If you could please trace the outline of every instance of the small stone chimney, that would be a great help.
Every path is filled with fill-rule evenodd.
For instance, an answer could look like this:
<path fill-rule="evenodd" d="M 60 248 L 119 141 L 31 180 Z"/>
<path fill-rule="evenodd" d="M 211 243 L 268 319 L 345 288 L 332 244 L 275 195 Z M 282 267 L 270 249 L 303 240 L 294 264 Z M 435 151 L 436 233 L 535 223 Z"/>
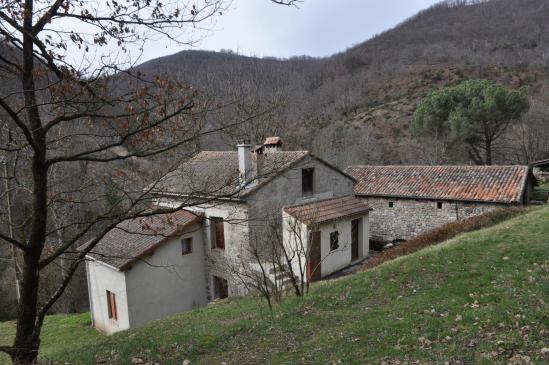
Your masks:
<path fill-rule="evenodd" d="M 263 173 L 263 163 L 264 153 L 265 149 L 263 145 L 257 145 L 252 148 L 251 152 L 253 179 L 257 179 L 261 178 L 261 174 Z"/>
<path fill-rule="evenodd" d="M 244 186 L 252 180 L 252 175 L 251 152 L 251 146 L 248 140 L 239 141 L 237 145 L 238 154 L 239 170 L 239 179 L 241 186 Z"/>
<path fill-rule="evenodd" d="M 282 151 L 282 146 L 283 144 L 281 138 L 277 136 L 272 136 L 274 137 L 267 137 L 264 143 L 265 153 L 278 152 Z"/>

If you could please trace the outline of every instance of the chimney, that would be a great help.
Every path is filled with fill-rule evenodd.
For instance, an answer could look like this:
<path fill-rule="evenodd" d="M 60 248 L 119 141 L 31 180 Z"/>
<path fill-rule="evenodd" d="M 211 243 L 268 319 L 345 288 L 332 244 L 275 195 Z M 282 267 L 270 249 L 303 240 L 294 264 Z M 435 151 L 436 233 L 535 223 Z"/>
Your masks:
<path fill-rule="evenodd" d="M 266 153 L 277 152 L 282 151 L 282 146 L 283 144 L 281 138 L 277 136 L 272 136 L 274 137 L 267 137 L 264 143 L 265 151 Z"/>
<path fill-rule="evenodd" d="M 251 180 L 252 171 L 251 160 L 251 146 L 248 140 L 239 141 L 237 145 L 238 152 L 239 172 L 239 180 L 242 187 L 246 186 Z"/>
<path fill-rule="evenodd" d="M 252 170 L 253 174 L 252 178 L 257 179 L 261 178 L 261 174 L 263 173 L 263 162 L 264 146 L 262 145 L 257 145 L 252 148 L 251 152 L 252 152 L 251 156 L 252 160 Z"/>

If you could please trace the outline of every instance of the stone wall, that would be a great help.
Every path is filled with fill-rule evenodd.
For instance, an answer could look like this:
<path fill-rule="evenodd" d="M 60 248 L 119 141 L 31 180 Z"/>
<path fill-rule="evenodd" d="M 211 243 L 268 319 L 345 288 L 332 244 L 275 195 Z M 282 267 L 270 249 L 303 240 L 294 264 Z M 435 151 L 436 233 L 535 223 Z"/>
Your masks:
<path fill-rule="evenodd" d="M 282 208 L 285 206 L 302 203 L 309 201 L 325 199 L 354 194 L 354 181 L 347 176 L 336 171 L 318 160 L 308 156 L 288 170 L 274 178 L 271 182 L 263 187 L 247 198 L 249 205 L 250 227 L 250 233 L 251 237 L 260 237 L 264 235 L 266 223 L 275 219 L 280 220 L 282 216 Z M 302 193 L 302 169 L 314 168 L 314 188 L 313 195 L 304 197 Z"/>
<path fill-rule="evenodd" d="M 381 197 L 361 197 L 374 210 L 370 212 L 370 236 L 372 240 L 381 241 L 407 240 L 445 224 L 451 222 L 464 219 L 493 210 L 510 206 L 505 204 L 470 202 L 442 201 L 419 199 L 386 198 Z"/>
<path fill-rule="evenodd" d="M 245 262 L 249 262 L 249 225 L 248 208 L 246 204 L 235 202 L 225 202 L 223 203 L 214 203 L 207 206 L 198 207 L 197 210 L 204 212 L 206 219 L 203 225 L 203 233 L 206 262 L 208 292 L 210 301 L 214 299 L 213 277 L 216 276 L 228 280 L 229 295 L 233 296 L 246 294 L 246 290 L 241 282 L 235 274 L 235 273 Z M 208 217 L 216 217 L 223 218 L 224 224 L 225 249 L 212 248 L 212 229 Z"/>
<path fill-rule="evenodd" d="M 234 274 L 235 270 L 244 263 L 250 262 L 249 253 L 249 230 L 250 222 L 248 214 L 248 206 L 245 202 L 231 201 L 215 202 L 199 206 L 187 207 L 188 210 L 199 212 L 204 214 L 205 220 L 201 227 L 201 231 L 203 246 L 204 250 L 207 294 L 208 300 L 213 300 L 214 296 L 213 277 L 216 276 L 228 280 L 229 295 L 233 296 L 246 294 L 247 292 L 242 283 Z M 212 247 L 212 229 L 209 218 L 214 217 L 223 218 L 224 224 L 225 249 L 221 249 Z M 170 207 L 178 206 L 182 203 L 175 200 L 167 199 L 160 199 L 155 203 L 161 206 Z"/>

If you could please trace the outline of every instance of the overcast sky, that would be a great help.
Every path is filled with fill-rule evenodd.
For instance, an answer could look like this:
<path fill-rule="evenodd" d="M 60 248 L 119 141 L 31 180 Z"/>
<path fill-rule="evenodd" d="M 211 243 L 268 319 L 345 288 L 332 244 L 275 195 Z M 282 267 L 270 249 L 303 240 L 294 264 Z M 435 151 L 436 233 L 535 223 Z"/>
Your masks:
<path fill-rule="evenodd" d="M 287 57 L 296 55 L 327 56 L 344 50 L 396 25 L 419 11 L 439 2 L 438 0 L 305 0 L 299 4 L 299 8 L 274 5 L 268 0 L 233 0 L 232 9 L 216 19 L 215 30 L 193 48 L 218 51 L 222 49 L 230 49 L 245 55 Z M 186 48 L 171 44 L 164 41 L 148 44 L 140 62 L 161 56 L 176 53 Z"/>

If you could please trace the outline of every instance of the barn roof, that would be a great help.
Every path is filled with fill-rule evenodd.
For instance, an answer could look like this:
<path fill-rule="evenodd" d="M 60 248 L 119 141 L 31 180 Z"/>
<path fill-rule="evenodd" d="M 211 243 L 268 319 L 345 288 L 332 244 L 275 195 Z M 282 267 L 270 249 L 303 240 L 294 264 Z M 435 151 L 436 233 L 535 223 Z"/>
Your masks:
<path fill-rule="evenodd" d="M 249 188 L 243 189 L 239 180 L 239 164 L 237 151 L 202 151 L 189 160 L 180 165 L 177 169 L 167 175 L 157 186 L 154 190 L 161 195 L 168 195 L 172 194 L 196 197 L 209 197 L 238 199 L 247 197 L 277 176 L 291 168 L 308 156 L 317 160 L 339 173 L 354 181 L 353 177 L 315 156 L 308 151 L 283 151 L 261 154 L 262 162 L 261 170 L 257 179 Z M 252 155 L 252 159 L 257 158 Z"/>
<path fill-rule="evenodd" d="M 125 270 L 171 238 L 183 234 L 189 227 L 202 220 L 202 216 L 185 210 L 181 210 L 174 213 L 156 215 L 128 220 L 121 223 L 104 236 L 88 255 L 97 260 L 107 264 L 119 270 Z"/>
<path fill-rule="evenodd" d="M 347 171 L 359 181 L 355 186 L 355 194 L 362 196 L 375 196 L 432 199 L 467 201 L 476 201 L 500 203 L 521 203 L 529 171 L 528 166 L 352 166 Z"/>
<path fill-rule="evenodd" d="M 284 207 L 285 212 L 302 222 L 308 225 L 313 224 L 319 224 L 341 219 L 370 211 L 372 209 L 360 199 L 353 196 L 346 196 L 335 198 L 288 206 Z"/>

